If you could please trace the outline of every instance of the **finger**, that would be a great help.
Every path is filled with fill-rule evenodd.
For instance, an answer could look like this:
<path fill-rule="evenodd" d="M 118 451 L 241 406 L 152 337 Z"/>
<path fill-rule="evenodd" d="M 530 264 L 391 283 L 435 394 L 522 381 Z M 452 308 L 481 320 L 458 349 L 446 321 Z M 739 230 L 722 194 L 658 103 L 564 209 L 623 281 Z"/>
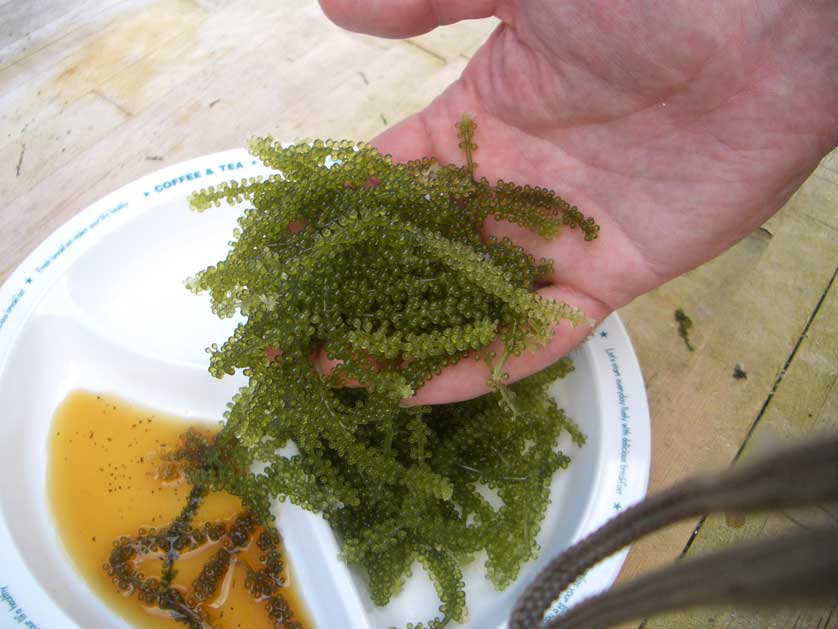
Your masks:
<path fill-rule="evenodd" d="M 319 350 L 312 358 L 312 362 L 314 366 L 320 373 L 328 376 L 332 374 L 333 370 L 337 367 L 342 364 L 341 360 L 330 358 L 324 350 Z M 332 386 L 337 386 L 348 388 L 366 388 L 368 385 L 354 379 L 349 379 L 343 378 L 338 385 L 333 384 Z"/>
<path fill-rule="evenodd" d="M 451 24 L 466 19 L 476 19 L 490 17 L 495 12 L 496 0 L 320 0 L 321 8 L 330 19 L 344 29 L 382 37 L 401 38 L 416 36 L 430 31 L 439 26 Z"/>
<path fill-rule="evenodd" d="M 440 375 L 432 379 L 419 390 L 416 395 L 404 401 L 404 405 L 436 404 L 456 402 L 473 398 L 488 392 L 489 368 L 483 361 L 466 359 L 444 369 Z M 547 346 L 535 352 L 526 352 L 516 357 L 510 357 L 505 366 L 505 370 L 509 375 L 509 384 L 537 372 L 552 364 L 585 339 L 591 331 L 591 327 L 584 325 L 572 326 L 564 320 L 556 329 L 553 338 Z M 582 309 L 589 318 L 598 323 L 610 313 L 610 308 L 597 300 L 556 286 L 551 286 L 538 291 L 544 297 L 569 304 Z M 504 350 L 498 341 L 491 348 L 499 355 Z"/>
<path fill-rule="evenodd" d="M 452 403 L 474 398 L 489 392 L 490 369 L 485 362 L 467 358 L 447 368 L 427 383 L 412 397 L 403 401 L 405 406 Z M 513 383 L 537 372 L 554 363 L 586 338 L 591 331 L 591 327 L 584 325 L 573 326 L 564 320 L 556 329 L 552 341 L 545 347 L 535 352 L 527 352 L 519 356 L 509 358 L 504 369 L 509 375 L 508 383 Z M 564 288 L 550 286 L 538 291 L 543 297 L 572 305 L 582 310 L 596 325 L 611 312 L 610 308 L 597 300 Z M 313 357 L 315 366 L 323 373 L 329 374 L 340 362 L 329 358 L 321 351 Z M 489 347 L 499 356 L 503 353 L 503 345 L 498 340 Z M 353 388 L 366 386 L 356 381 L 347 381 L 342 386 Z"/>

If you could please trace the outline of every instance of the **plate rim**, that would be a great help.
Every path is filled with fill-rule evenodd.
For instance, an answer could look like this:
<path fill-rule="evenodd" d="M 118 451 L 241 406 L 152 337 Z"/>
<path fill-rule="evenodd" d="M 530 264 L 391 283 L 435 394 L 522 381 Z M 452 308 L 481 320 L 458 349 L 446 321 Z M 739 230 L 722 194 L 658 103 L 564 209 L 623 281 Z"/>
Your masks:
<path fill-rule="evenodd" d="M 181 198 L 200 188 L 242 176 L 253 177 L 273 172 L 255 159 L 243 148 L 233 148 L 182 161 L 151 172 L 114 190 L 88 205 L 55 229 L 21 260 L 0 286 L 0 379 L 4 378 L 12 350 L 31 314 L 77 258 L 124 222 L 173 198 Z M 597 389 L 598 404 L 612 405 L 615 393 L 630 391 L 632 428 L 628 457 L 632 463 L 630 489 L 624 504 L 615 502 L 613 515 L 646 496 L 651 466 L 651 428 L 647 396 L 638 359 L 624 325 L 616 312 L 608 316 L 575 351 L 591 351 L 597 375 L 607 375 L 610 366 L 614 387 L 607 392 Z M 38 621 L 38 615 L 65 626 L 75 624 L 29 571 L 9 533 L 4 510 L 0 509 L 0 608 L 0 627 L 47 627 Z M 611 585 L 619 574 L 628 552 L 626 548 L 595 566 L 564 593 L 551 611 L 553 615 Z M 579 529 L 594 530 L 588 524 L 592 518 L 601 524 L 609 517 L 591 503 Z M 222 163 L 238 166 L 229 170 L 213 170 L 213 166 Z M 616 367 L 612 356 L 605 360 L 609 350 L 620 356 Z M 23 568 L 25 581 L 17 588 Z M 10 575 L 6 572 L 9 565 L 17 569 Z M 607 393 L 612 401 L 603 400 Z M 75 244 L 86 238 L 79 247 Z"/>

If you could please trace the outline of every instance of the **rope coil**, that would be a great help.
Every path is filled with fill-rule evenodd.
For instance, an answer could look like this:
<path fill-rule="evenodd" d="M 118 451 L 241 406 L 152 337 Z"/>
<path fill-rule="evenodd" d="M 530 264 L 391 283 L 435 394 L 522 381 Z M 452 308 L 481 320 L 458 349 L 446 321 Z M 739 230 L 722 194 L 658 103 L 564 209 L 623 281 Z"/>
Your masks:
<path fill-rule="evenodd" d="M 715 553 L 691 561 L 678 563 L 581 602 L 562 615 L 545 622 L 544 616 L 565 589 L 592 566 L 638 539 L 678 521 L 715 512 L 748 513 L 758 511 L 782 510 L 838 500 L 838 435 L 787 449 L 726 473 L 689 479 L 624 511 L 550 562 L 518 598 L 509 620 L 508 629 L 562 629 L 599 628 L 661 612 L 694 605 L 739 602 L 751 604 L 773 604 L 795 600 L 815 600 L 838 596 L 838 525 L 826 526 Z"/>

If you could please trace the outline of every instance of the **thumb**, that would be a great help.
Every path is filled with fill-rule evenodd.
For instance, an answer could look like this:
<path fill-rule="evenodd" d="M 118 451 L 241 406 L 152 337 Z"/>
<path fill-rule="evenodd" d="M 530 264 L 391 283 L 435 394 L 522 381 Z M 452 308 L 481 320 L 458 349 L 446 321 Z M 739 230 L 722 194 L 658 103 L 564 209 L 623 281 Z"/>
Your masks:
<path fill-rule="evenodd" d="M 462 20 L 485 18 L 493 15 L 497 7 L 497 0 L 320 0 L 321 9 L 336 24 L 348 30 L 381 37 L 400 38 L 416 36 L 430 31 L 439 26 L 451 24 Z"/>

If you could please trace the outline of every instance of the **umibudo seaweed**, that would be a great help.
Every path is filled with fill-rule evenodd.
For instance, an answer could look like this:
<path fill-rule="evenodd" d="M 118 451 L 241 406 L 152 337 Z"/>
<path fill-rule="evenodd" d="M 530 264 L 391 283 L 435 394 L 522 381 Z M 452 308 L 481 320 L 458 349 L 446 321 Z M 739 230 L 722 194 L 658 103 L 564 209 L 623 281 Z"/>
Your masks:
<path fill-rule="evenodd" d="M 444 165 L 429 157 L 400 165 L 370 146 L 349 141 L 317 141 L 284 147 L 270 138 L 253 139 L 249 150 L 278 174 L 198 191 L 190 200 L 195 210 L 247 202 L 226 259 L 200 272 L 188 284 L 194 291 L 210 293 L 213 311 L 222 318 L 239 313 L 245 317 L 225 343 L 209 347 L 211 373 L 219 378 L 241 369 L 250 381 L 230 401 L 221 433 L 212 443 L 187 442 L 188 475 L 199 494 L 218 489 L 238 495 L 261 522 L 271 522 L 270 503 L 287 500 L 323 515 L 338 536 L 345 561 L 365 574 L 373 602 L 382 606 L 401 590 L 417 560 L 427 570 L 441 599 L 440 615 L 426 623 L 436 629 L 467 615 L 461 566 L 484 551 L 486 576 L 501 590 L 517 578 L 521 564 L 538 553 L 536 538 L 547 506 L 552 475 L 570 462 L 556 447 L 564 430 L 580 445 L 585 437 L 548 394 L 547 386 L 573 369 L 568 359 L 515 384 L 506 384 L 505 360 L 548 341 L 559 321 L 587 324 L 583 312 L 540 297 L 534 289 L 552 271 L 552 261 L 535 259 L 508 239 L 489 238 L 480 231 L 487 217 L 514 223 L 551 239 L 566 227 L 593 241 L 600 227 L 550 190 L 474 178 L 475 121 L 467 116 L 456 126 L 466 165 Z M 400 403 L 445 367 L 464 359 L 489 363 L 491 393 L 476 399 L 449 405 L 405 407 Z M 316 355 L 325 355 L 337 366 L 323 374 Z M 496 354 L 487 347 L 498 338 L 503 349 Z M 488 501 L 484 488 L 494 491 L 499 501 Z"/>

